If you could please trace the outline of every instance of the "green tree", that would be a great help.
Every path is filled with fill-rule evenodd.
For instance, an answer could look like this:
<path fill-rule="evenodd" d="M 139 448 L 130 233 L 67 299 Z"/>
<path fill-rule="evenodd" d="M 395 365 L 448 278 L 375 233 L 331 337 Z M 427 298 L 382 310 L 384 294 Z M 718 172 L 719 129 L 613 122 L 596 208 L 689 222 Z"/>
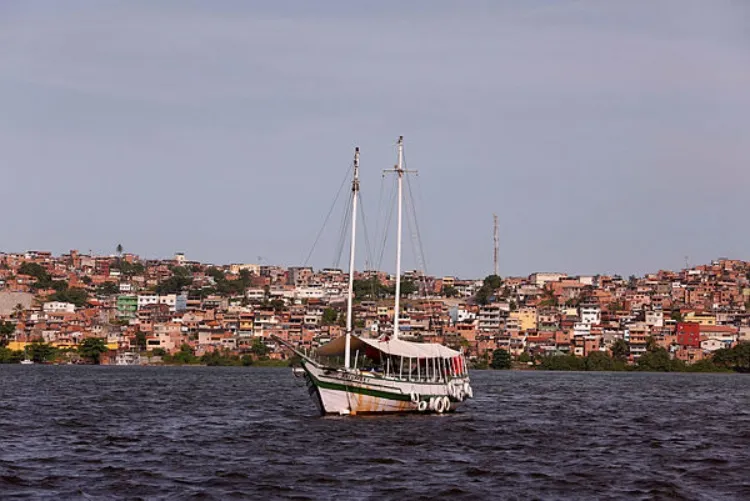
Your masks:
<path fill-rule="evenodd" d="M 585 359 L 577 357 L 573 355 L 554 355 L 543 357 L 540 362 L 539 368 L 543 370 L 558 371 L 581 371 L 586 369 Z"/>
<path fill-rule="evenodd" d="M 75 287 L 66 290 L 60 291 L 48 296 L 48 300 L 53 301 L 67 302 L 73 304 L 78 307 L 83 307 L 87 305 L 89 297 L 88 292 L 84 289 Z"/>
<path fill-rule="evenodd" d="M 629 347 L 627 343 L 624 339 L 617 339 L 613 344 L 610 349 L 612 354 L 612 358 L 616 361 L 625 362 L 629 355 Z"/>
<path fill-rule="evenodd" d="M 142 351 L 145 351 L 147 346 L 147 338 L 145 333 L 141 331 L 138 331 L 135 336 L 135 344 L 138 349 Z"/>
<path fill-rule="evenodd" d="M 458 289 L 452 286 L 447 286 L 442 289 L 442 292 L 445 297 L 449 298 L 456 297 L 458 294 Z"/>
<path fill-rule="evenodd" d="M 269 349 L 265 344 L 261 338 L 256 337 L 253 341 L 250 351 L 259 357 L 264 357 L 268 355 Z"/>
<path fill-rule="evenodd" d="M 492 359 L 490 367 L 497 370 L 510 369 L 511 365 L 511 359 L 510 355 L 507 350 L 501 349 L 495 349 L 493 352 Z"/>
<path fill-rule="evenodd" d="M 518 357 L 518 361 L 522 363 L 526 364 L 531 361 L 531 357 L 529 353 L 525 351 Z"/>
<path fill-rule="evenodd" d="M 606 353 L 599 351 L 593 351 L 586 357 L 585 364 L 586 371 L 610 371 L 614 369 L 614 361 Z"/>
<path fill-rule="evenodd" d="M 200 360 L 194 354 L 194 352 L 190 345 L 186 344 L 182 344 L 179 351 L 175 354 L 171 356 L 167 355 L 164 361 L 168 363 L 173 363 L 182 365 L 189 364 L 193 364 L 198 362 Z"/>
<path fill-rule="evenodd" d="M 36 278 L 36 282 L 33 284 L 32 288 L 36 290 L 49 288 L 52 284 L 52 279 L 51 277 L 44 267 L 37 263 L 25 262 L 19 266 L 18 271 L 19 274 L 28 275 Z"/>
<path fill-rule="evenodd" d="M 101 355 L 109 351 L 109 350 L 103 338 L 85 338 L 80 344 L 78 348 L 79 355 L 84 359 L 94 364 L 99 364 Z"/>
<path fill-rule="evenodd" d="M 97 287 L 97 295 L 102 296 L 110 296 L 119 293 L 119 285 L 114 282 L 107 281 L 101 284 Z"/>
<path fill-rule="evenodd" d="M 338 317 L 338 313 L 335 309 L 331 308 L 326 308 L 323 312 L 322 319 L 321 321 L 323 325 L 334 325 Z"/>
<path fill-rule="evenodd" d="M 13 309 L 11 316 L 17 320 L 21 320 L 23 317 L 25 313 L 25 308 L 21 303 L 17 303 Z"/>
<path fill-rule="evenodd" d="M 192 285 L 192 278 L 188 276 L 176 276 L 174 275 L 156 285 L 156 293 L 161 295 L 172 294 L 176 294 L 182 292 L 182 290 Z"/>
<path fill-rule="evenodd" d="M 57 349 L 50 345 L 40 340 L 35 340 L 27 346 L 27 352 L 30 359 L 37 363 L 41 363 L 53 360 L 57 353 Z"/>
<path fill-rule="evenodd" d="M 0 364 L 13 364 L 18 363 L 25 358 L 24 352 L 19 350 L 11 350 L 4 347 L 0 347 Z"/>
<path fill-rule="evenodd" d="M 4 347 L 8 344 L 10 337 L 15 331 L 15 324 L 11 322 L 7 321 L 0 321 L 0 347 Z"/>

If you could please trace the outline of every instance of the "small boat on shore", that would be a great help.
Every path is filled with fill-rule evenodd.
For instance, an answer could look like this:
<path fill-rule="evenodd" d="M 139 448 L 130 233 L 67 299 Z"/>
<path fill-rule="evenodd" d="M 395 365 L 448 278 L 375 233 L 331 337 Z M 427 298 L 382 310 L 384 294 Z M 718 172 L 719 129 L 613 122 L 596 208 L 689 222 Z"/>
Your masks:
<path fill-rule="evenodd" d="M 321 414 L 355 415 L 364 414 L 418 412 L 439 414 L 455 410 L 473 395 L 465 358 L 462 352 L 437 343 L 425 343 L 401 339 L 399 325 L 401 260 L 403 177 L 406 172 L 403 165 L 403 136 L 398 139 L 398 163 L 391 172 L 397 174 L 398 204 L 398 225 L 396 245 L 395 302 L 392 332 L 373 338 L 354 335 L 352 316 L 357 206 L 359 187 L 359 148 L 355 150 L 352 186 L 352 214 L 348 292 L 347 300 L 346 330 L 344 335 L 319 348 L 313 355 L 302 352 L 279 337 L 273 338 L 291 350 L 301 359 L 301 370 L 295 369 L 295 376 L 303 375 L 309 392 Z"/>

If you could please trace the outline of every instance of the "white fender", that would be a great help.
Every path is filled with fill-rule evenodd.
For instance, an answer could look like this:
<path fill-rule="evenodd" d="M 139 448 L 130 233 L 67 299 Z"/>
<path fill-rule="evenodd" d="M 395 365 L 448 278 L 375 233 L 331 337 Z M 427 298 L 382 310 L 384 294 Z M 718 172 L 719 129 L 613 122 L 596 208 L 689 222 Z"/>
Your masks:
<path fill-rule="evenodd" d="M 420 397 L 418 393 L 414 392 L 411 392 L 410 394 L 410 398 L 412 403 L 418 403 L 420 399 L 419 397 Z"/>
<path fill-rule="evenodd" d="M 468 386 L 468 389 L 467 394 L 468 398 L 473 398 L 473 390 L 471 386 Z"/>
<path fill-rule="evenodd" d="M 433 397 L 432 396 L 429 400 L 429 409 L 431 410 L 435 410 L 435 398 Z"/>
<path fill-rule="evenodd" d="M 442 414 L 445 409 L 444 406 L 444 401 L 442 397 L 437 397 L 435 400 L 434 409 L 438 414 Z"/>
<path fill-rule="evenodd" d="M 426 401 L 420 401 L 417 407 L 418 411 L 423 412 L 427 410 L 428 404 Z"/>
<path fill-rule="evenodd" d="M 444 396 L 443 398 L 444 404 L 444 411 L 446 412 L 450 411 L 451 405 L 451 404 L 450 400 L 448 396 Z"/>

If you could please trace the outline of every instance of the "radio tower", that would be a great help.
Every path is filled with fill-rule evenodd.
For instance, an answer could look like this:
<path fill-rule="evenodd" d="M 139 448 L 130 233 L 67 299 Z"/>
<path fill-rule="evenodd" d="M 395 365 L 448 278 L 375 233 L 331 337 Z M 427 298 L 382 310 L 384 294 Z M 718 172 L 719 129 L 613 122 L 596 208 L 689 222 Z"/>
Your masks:
<path fill-rule="evenodd" d="M 498 219 L 497 215 L 493 214 L 494 230 L 494 275 L 497 276 L 499 275 L 498 255 L 499 251 L 499 240 L 498 223 Z"/>

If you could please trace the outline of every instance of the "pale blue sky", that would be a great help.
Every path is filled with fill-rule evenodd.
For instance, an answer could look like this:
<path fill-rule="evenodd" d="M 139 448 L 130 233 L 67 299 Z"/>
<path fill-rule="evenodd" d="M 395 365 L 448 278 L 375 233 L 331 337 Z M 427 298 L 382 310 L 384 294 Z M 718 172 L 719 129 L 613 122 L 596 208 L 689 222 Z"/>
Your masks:
<path fill-rule="evenodd" d="M 484 277 L 492 268 L 492 212 L 501 216 L 501 274 L 527 274 L 537 270 L 628 274 L 682 266 L 686 254 L 696 264 L 721 256 L 749 258 L 750 109 L 750 4 L 742 1 L 483 1 L 279 2 L 210 1 L 44 2 L 5 0 L 0 7 L 0 250 L 48 249 L 58 253 L 74 248 L 109 254 L 118 243 L 145 257 L 165 257 L 182 250 L 191 258 L 214 262 L 256 262 L 258 255 L 275 264 L 294 265 L 304 260 L 357 144 L 362 148 L 362 186 L 370 228 L 374 234 L 382 170 L 393 165 L 395 138 L 404 134 L 409 168 L 419 169 L 420 219 L 429 273 Z M 330 266 L 336 244 L 337 217 L 312 260 L 314 266 Z M 407 249 L 405 268 L 415 266 Z"/>

